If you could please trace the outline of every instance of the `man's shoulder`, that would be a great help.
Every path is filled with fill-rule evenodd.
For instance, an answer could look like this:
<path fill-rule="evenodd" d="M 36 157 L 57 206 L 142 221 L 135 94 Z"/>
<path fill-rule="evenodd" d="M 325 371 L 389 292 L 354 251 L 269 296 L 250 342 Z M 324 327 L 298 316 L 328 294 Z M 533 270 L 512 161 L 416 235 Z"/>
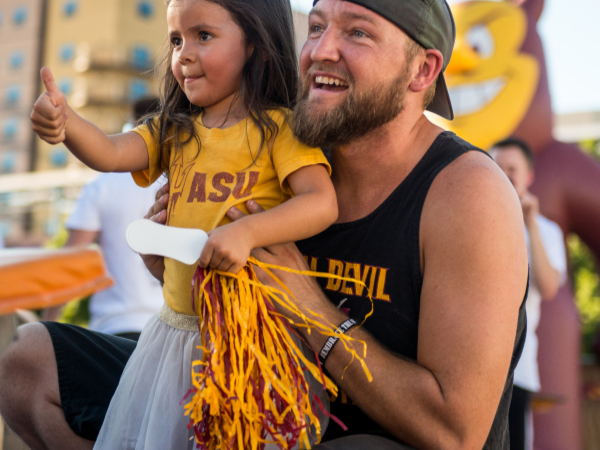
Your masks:
<path fill-rule="evenodd" d="M 434 182 L 440 185 L 448 184 L 474 187 L 497 183 L 501 185 L 503 189 L 510 187 L 505 176 L 488 153 L 468 142 L 451 132 L 443 132 L 439 137 L 438 145 L 446 149 L 451 149 L 460 151 L 461 155 L 445 167 Z"/>
<path fill-rule="evenodd" d="M 455 146 L 463 149 L 466 151 L 471 151 L 473 150 L 485 153 L 482 149 L 463 139 L 461 137 L 450 131 L 444 131 L 438 136 L 442 141 L 442 145 L 451 146 Z"/>
<path fill-rule="evenodd" d="M 462 154 L 468 153 L 472 153 L 480 155 L 492 161 L 494 160 L 489 153 L 469 142 L 463 139 L 452 132 L 448 131 L 443 131 L 438 137 L 433 145 L 452 151 L 457 151 Z"/>
<path fill-rule="evenodd" d="M 522 223 L 519 202 L 513 187 L 507 178 L 497 165 L 484 151 L 466 151 L 442 170 L 433 182 L 425 203 L 423 213 L 423 226 L 430 222 L 434 228 L 444 225 L 444 221 L 458 222 L 457 224 L 466 229 L 472 229 L 482 226 L 490 226 L 490 221 L 501 218 L 505 221 L 516 222 L 520 220 L 522 229 Z M 469 150 L 477 148 L 467 142 L 452 134 L 444 134 L 443 139 L 447 141 L 447 145 L 456 145 Z"/>

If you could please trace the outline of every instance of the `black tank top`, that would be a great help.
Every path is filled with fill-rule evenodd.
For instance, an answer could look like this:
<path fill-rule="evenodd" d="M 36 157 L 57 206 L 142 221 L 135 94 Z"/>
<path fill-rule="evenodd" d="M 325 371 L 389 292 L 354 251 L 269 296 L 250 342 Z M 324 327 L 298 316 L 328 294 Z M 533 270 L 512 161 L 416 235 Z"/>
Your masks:
<path fill-rule="evenodd" d="M 423 281 L 420 266 L 419 233 L 422 209 L 431 184 L 441 171 L 460 156 L 470 151 L 481 151 L 452 133 L 441 133 L 414 169 L 376 210 L 364 218 L 349 223 L 335 224 L 325 231 L 311 238 L 297 243 L 300 250 L 307 259 L 311 269 L 361 279 L 372 293 L 374 312 L 363 326 L 369 333 L 392 352 L 414 360 L 417 358 L 420 300 Z M 513 372 L 521 352 L 525 336 L 525 311 L 524 300 L 519 312 L 518 326 L 511 364 L 499 406 L 484 449 L 509 449 L 508 414 L 512 391 Z M 343 421 L 349 429 L 346 433 L 331 420 L 323 441 L 351 434 L 377 434 L 391 438 L 390 434 L 355 406 L 345 393 L 341 392 L 331 405 L 331 412 Z M 351 317 L 360 321 L 370 309 L 366 288 L 352 283 L 320 279 L 320 283 L 331 302 Z"/>

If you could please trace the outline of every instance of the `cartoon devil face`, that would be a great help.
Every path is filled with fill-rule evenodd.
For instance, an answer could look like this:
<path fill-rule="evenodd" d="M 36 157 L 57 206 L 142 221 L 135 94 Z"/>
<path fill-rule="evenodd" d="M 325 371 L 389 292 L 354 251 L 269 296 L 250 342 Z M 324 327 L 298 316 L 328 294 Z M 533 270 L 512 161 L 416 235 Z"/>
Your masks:
<path fill-rule="evenodd" d="M 527 16 L 520 7 L 508 2 L 473 1 L 454 5 L 452 10 L 456 23 L 456 41 L 452 57 L 445 75 L 455 115 L 453 122 L 431 116 L 435 122 L 477 146 L 487 150 L 491 145 L 509 135 L 516 129 L 528 110 L 537 88 L 540 70 L 538 61 L 529 54 L 521 53 L 521 48 L 527 32 Z"/>

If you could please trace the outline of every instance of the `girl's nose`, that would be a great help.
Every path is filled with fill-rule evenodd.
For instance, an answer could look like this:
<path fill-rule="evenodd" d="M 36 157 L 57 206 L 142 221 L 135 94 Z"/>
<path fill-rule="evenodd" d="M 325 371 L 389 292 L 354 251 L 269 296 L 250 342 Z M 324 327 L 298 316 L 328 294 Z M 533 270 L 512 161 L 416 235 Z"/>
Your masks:
<path fill-rule="evenodd" d="M 195 61 L 196 57 L 195 53 L 191 47 L 191 45 L 184 42 L 178 56 L 179 63 L 183 65 L 191 63 Z"/>

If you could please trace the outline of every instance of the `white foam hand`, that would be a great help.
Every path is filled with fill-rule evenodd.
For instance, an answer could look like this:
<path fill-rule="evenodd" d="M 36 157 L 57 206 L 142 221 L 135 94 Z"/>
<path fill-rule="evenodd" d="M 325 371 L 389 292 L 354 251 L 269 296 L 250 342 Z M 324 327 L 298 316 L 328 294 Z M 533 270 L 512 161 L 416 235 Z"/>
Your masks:
<path fill-rule="evenodd" d="M 126 238 L 129 246 L 137 253 L 144 255 L 157 255 L 167 257 L 189 265 L 196 263 L 208 239 L 208 235 L 203 230 L 173 227 L 162 225 L 147 219 L 140 219 L 131 223 L 128 228 L 126 234 Z"/>

